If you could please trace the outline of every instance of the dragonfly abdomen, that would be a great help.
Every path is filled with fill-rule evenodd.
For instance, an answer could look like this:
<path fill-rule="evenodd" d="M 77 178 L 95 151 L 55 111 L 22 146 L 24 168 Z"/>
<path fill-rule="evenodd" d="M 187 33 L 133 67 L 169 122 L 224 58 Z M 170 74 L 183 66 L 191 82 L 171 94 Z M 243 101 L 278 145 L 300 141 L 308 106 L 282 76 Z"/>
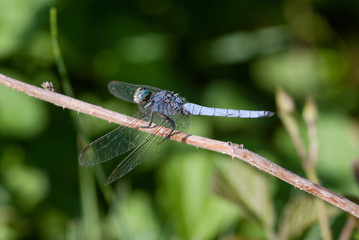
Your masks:
<path fill-rule="evenodd" d="M 232 117 L 239 118 L 253 118 L 270 117 L 274 115 L 274 113 L 269 111 L 260 111 L 240 110 L 228 109 L 214 108 L 206 107 L 199 105 L 191 103 L 187 103 L 183 105 L 183 114 L 187 115 L 191 115 L 212 116 Z"/>

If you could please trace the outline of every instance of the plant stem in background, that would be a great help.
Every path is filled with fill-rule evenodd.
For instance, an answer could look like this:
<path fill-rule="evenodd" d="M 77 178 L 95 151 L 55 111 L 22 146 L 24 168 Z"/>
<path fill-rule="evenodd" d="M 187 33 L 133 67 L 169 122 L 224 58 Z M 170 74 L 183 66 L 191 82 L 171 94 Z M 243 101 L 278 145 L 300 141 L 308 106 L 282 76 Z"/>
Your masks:
<path fill-rule="evenodd" d="M 86 236 L 86 239 L 101 239 L 101 228 L 98 205 L 95 183 L 93 175 L 90 169 L 83 168 L 79 166 L 79 180 L 82 205 L 83 219 L 84 228 L 83 231 L 83 236 Z M 57 67 L 61 77 L 61 85 L 66 95 L 73 97 L 74 95 L 69 79 L 64 61 L 62 57 L 61 50 L 59 46 L 58 36 L 57 19 L 57 11 L 54 7 L 50 9 L 50 23 L 51 35 L 53 50 L 57 65 Z M 71 115 L 76 127 L 78 139 L 79 139 L 78 148 L 80 149 L 85 146 L 88 138 L 78 114 L 71 112 Z"/>
<path fill-rule="evenodd" d="M 319 184 L 319 179 L 317 175 L 315 167 L 318 156 L 318 144 L 316 122 L 317 110 L 314 101 L 310 98 L 307 99 L 304 110 L 303 115 L 307 128 L 309 140 L 309 148 L 308 155 L 299 132 L 299 127 L 293 116 L 293 112 L 295 111 L 295 104 L 291 97 L 281 89 L 279 89 L 276 94 L 276 98 L 278 113 L 278 115 L 291 138 L 294 144 L 298 154 L 301 160 L 302 166 L 309 180 L 313 181 L 315 183 Z M 323 239 L 332 239 L 328 214 L 324 203 L 318 199 L 316 201 L 318 217 L 319 222 Z"/>

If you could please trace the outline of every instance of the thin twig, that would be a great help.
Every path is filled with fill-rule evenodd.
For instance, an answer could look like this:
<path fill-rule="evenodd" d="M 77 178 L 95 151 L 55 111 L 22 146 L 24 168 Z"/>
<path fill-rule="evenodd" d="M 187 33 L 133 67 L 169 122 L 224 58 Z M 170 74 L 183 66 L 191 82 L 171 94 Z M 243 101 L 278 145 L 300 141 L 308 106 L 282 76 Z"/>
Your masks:
<path fill-rule="evenodd" d="M 170 138 L 171 140 L 188 144 L 197 147 L 214 151 L 234 157 L 245 161 L 253 166 L 274 176 L 294 186 L 336 206 L 358 218 L 359 218 L 359 206 L 345 198 L 323 187 L 297 175 L 244 148 L 240 145 L 210 139 L 180 132 L 175 132 Z M 67 108 L 112 122 L 132 128 L 135 128 L 141 131 L 149 133 L 156 132 L 156 128 L 139 128 L 146 123 L 140 121 L 135 124 L 128 124 L 134 118 L 118 113 L 72 98 L 18 81 L 4 75 L 0 74 L 0 84 L 24 93 L 28 95 L 54 104 L 63 108 Z M 161 129 L 158 134 L 160 136 L 165 136 L 169 133 L 170 129 Z"/>
<path fill-rule="evenodd" d="M 314 101 L 311 97 L 307 97 L 307 99 L 303 111 L 302 115 L 306 125 L 308 136 L 308 148 L 306 157 L 307 169 L 305 169 L 308 179 L 316 183 L 320 183 L 319 177 L 318 177 L 316 169 L 316 164 L 318 160 L 318 148 L 319 146 L 317 134 L 317 127 L 316 123 L 317 115 L 317 109 L 316 105 Z M 318 199 L 316 199 L 317 210 L 318 214 L 318 218 L 322 236 L 323 239 L 327 239 L 329 240 L 333 239 L 331 231 L 328 212 L 326 207 L 323 202 Z"/>
<path fill-rule="evenodd" d="M 351 238 L 351 236 L 356 225 L 357 219 L 356 220 L 353 216 L 349 216 L 347 219 L 347 220 L 338 239 L 341 240 L 350 240 Z"/>
<path fill-rule="evenodd" d="M 299 127 L 293 115 L 295 108 L 294 100 L 282 89 L 278 89 L 276 95 L 276 100 L 278 112 L 278 115 L 290 136 L 301 160 L 302 166 L 309 180 L 319 185 L 319 179 L 316 172 L 315 166 L 316 160 L 317 162 L 318 141 L 316 133 L 316 123 L 315 123 L 317 112 L 314 101 L 308 99 L 303 112 L 303 116 L 308 130 L 309 149 L 307 152 L 299 131 Z M 316 198 L 316 201 L 319 225 L 321 230 L 322 238 L 327 240 L 331 240 L 332 236 L 330 226 L 329 219 L 326 207 L 323 202 Z"/>

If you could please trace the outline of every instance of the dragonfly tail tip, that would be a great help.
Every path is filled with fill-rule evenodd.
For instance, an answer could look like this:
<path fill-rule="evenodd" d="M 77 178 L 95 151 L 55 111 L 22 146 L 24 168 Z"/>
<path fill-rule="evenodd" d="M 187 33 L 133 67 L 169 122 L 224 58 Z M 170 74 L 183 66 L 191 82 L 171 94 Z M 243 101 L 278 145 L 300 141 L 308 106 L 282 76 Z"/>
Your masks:
<path fill-rule="evenodd" d="M 266 117 L 267 115 L 267 117 L 271 117 L 275 115 L 275 113 L 270 111 L 267 111 Z"/>

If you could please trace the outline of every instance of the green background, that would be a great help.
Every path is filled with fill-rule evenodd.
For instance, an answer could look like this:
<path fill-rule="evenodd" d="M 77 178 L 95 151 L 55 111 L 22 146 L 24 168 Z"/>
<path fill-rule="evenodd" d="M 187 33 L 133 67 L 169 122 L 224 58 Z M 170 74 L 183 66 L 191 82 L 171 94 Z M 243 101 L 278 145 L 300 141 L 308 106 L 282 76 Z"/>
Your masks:
<path fill-rule="evenodd" d="M 49 9 L 54 6 L 58 9 L 59 43 L 76 98 L 129 115 L 135 114 L 136 107 L 113 97 L 107 90 L 108 81 L 114 80 L 153 86 L 174 91 L 190 101 L 201 105 L 226 108 L 276 111 L 275 92 L 279 86 L 293 97 L 298 107 L 295 115 L 305 140 L 306 132 L 301 113 L 306 97 L 311 94 L 318 107 L 319 158 L 317 168 L 322 185 L 342 195 L 359 195 L 351 164 L 359 157 L 359 31 L 359 2 L 346 0 L 322 1 L 293 0 L 273 1 L 173 1 L 169 0 L 103 1 L 1 0 L 0 5 L 0 73 L 37 86 L 46 81 L 52 81 L 59 93 L 63 91 L 51 44 L 49 18 Z M 104 187 L 105 178 L 112 170 L 106 167 L 83 168 L 78 165 L 78 154 L 85 145 L 78 147 L 77 130 L 69 111 L 0 86 L 0 239 L 275 239 L 320 239 L 320 232 L 311 196 L 240 161 L 221 154 L 173 142 L 156 157 L 140 166 L 110 186 Z M 188 133 L 240 144 L 297 174 L 305 177 L 299 158 L 287 133 L 277 116 L 269 119 L 232 119 L 193 116 Z M 117 126 L 104 121 L 80 114 L 90 139 L 94 140 Z M 334 238 L 338 238 L 348 214 L 330 207 L 330 221 Z"/>

